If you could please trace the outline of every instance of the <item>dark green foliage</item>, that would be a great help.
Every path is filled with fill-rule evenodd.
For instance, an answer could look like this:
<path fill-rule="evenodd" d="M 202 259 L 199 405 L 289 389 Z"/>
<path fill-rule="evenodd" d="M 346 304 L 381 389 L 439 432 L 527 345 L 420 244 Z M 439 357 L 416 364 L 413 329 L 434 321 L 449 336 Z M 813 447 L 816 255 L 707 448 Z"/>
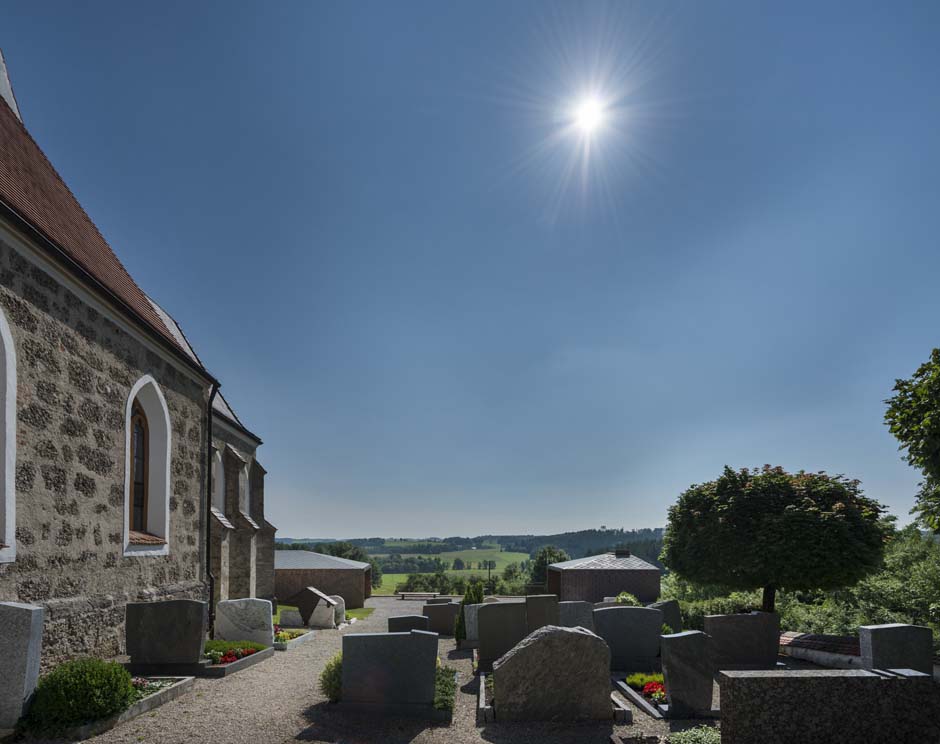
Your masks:
<path fill-rule="evenodd" d="M 554 546 L 544 546 L 538 550 L 533 560 L 531 568 L 531 582 L 534 584 L 544 584 L 547 579 L 547 569 L 548 565 L 569 560 L 570 556 L 563 550 Z"/>
<path fill-rule="evenodd" d="M 321 692 L 330 702 L 335 703 L 341 701 L 342 687 L 342 653 L 338 653 L 327 662 L 320 675 L 319 682 Z"/>
<path fill-rule="evenodd" d="M 721 744 L 721 734 L 719 729 L 711 726 L 702 725 L 695 728 L 679 732 L 670 733 L 667 740 L 668 744 Z"/>
<path fill-rule="evenodd" d="M 735 592 L 726 596 L 690 601 L 680 601 L 682 620 L 682 626 L 684 630 L 704 630 L 704 616 L 709 615 L 735 614 L 760 609 L 761 605 L 761 595 L 757 592 Z"/>
<path fill-rule="evenodd" d="M 382 575 L 383 573 L 381 564 L 379 560 L 375 558 L 369 557 L 368 560 L 371 566 L 371 586 L 374 588 L 379 588 L 382 584 Z"/>
<path fill-rule="evenodd" d="M 369 562 L 369 554 L 360 546 L 345 542 L 317 543 L 312 550 L 316 552 L 342 558 L 363 562 Z"/>
<path fill-rule="evenodd" d="M 704 584 L 715 584 L 734 591 L 764 587 L 763 609 L 773 611 L 776 589 L 805 590 L 834 589 L 852 585 L 881 567 L 886 529 L 880 518 L 884 507 L 863 495 L 857 481 L 821 473 L 788 473 L 781 468 L 766 466 L 760 470 L 733 470 L 727 466 L 718 480 L 690 487 L 670 509 L 662 557 L 665 564 L 681 578 Z"/>
<path fill-rule="evenodd" d="M 128 707 L 134 694 L 130 674 L 119 664 L 98 659 L 79 659 L 64 663 L 39 680 L 34 700 L 27 718 L 27 727 L 32 731 L 53 733 L 118 714 Z"/>
<path fill-rule="evenodd" d="M 453 562 L 452 566 L 453 570 L 465 570 L 465 564 L 462 558 L 456 557 Z"/>
<path fill-rule="evenodd" d="M 920 470 L 923 476 L 913 513 L 917 514 L 923 523 L 936 532 L 940 532 L 940 348 L 931 350 L 930 359 L 919 367 L 910 379 L 897 379 L 894 388 L 895 395 L 886 401 L 885 421 L 900 444 L 900 450 L 906 450 L 905 458 L 909 464 Z"/>
<path fill-rule="evenodd" d="M 617 595 L 616 600 L 617 604 L 634 607 L 639 607 L 643 606 L 636 596 L 628 592 L 624 591 Z"/>
<path fill-rule="evenodd" d="M 461 607 L 455 620 L 455 630 L 454 632 L 455 640 L 460 641 L 466 639 L 466 632 L 464 612 L 464 606 L 470 604 L 477 604 L 482 603 L 484 594 L 482 581 L 470 581 L 467 585 Z"/>
<path fill-rule="evenodd" d="M 208 640 L 205 643 L 205 652 L 215 651 L 223 653 L 232 648 L 253 649 L 257 652 L 264 650 L 269 647 L 259 643 L 244 641 Z"/>
<path fill-rule="evenodd" d="M 456 687 L 455 669 L 445 666 L 438 666 L 436 673 L 434 703 L 434 708 L 440 710 L 452 711 L 454 706 Z"/>

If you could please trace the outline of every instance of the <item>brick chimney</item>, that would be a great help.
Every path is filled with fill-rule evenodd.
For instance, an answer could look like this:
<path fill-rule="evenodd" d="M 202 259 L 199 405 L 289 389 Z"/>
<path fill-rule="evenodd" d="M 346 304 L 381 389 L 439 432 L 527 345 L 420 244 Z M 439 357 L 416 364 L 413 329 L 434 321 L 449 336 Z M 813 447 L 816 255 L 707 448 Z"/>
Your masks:
<path fill-rule="evenodd" d="M 631 556 L 631 551 L 626 548 L 619 548 L 615 550 L 615 558 L 627 558 Z"/>

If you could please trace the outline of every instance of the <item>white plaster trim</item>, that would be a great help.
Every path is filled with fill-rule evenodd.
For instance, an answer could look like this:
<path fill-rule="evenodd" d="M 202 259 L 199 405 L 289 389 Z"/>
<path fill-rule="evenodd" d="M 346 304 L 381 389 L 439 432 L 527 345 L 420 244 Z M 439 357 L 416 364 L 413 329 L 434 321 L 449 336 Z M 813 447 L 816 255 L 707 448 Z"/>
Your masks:
<path fill-rule="evenodd" d="M 169 528 L 170 464 L 172 430 L 167 405 L 160 387 L 151 375 L 146 374 L 137 381 L 132 388 L 126 402 L 125 419 L 124 539 L 124 556 L 169 555 Z M 129 544 L 131 500 L 131 476 L 132 464 L 130 460 L 130 425 L 133 403 L 141 391 L 148 386 L 153 390 L 158 404 L 155 412 L 153 402 L 144 397 L 140 401 L 150 423 L 150 438 L 148 455 L 150 459 L 150 479 L 148 485 L 148 526 L 154 527 L 149 523 L 155 509 L 154 498 L 162 505 L 163 534 L 154 532 L 166 542 L 162 546 L 134 545 Z M 155 423 L 162 423 L 165 428 L 161 441 L 155 441 Z M 162 455 L 165 461 L 162 465 L 154 460 Z"/>
<path fill-rule="evenodd" d="M 95 292 L 85 283 L 63 270 L 39 249 L 33 245 L 33 241 L 11 227 L 8 223 L 0 219 L 0 236 L 23 257 L 46 272 L 60 284 L 76 295 L 85 303 L 113 322 L 136 341 L 172 365 L 175 369 L 201 385 L 208 392 L 209 387 L 207 378 L 201 375 L 144 333 L 133 323 L 128 320 L 125 312 Z"/>
<path fill-rule="evenodd" d="M 242 449 L 246 452 L 254 454 L 259 446 L 257 442 L 246 437 L 242 432 L 237 429 L 226 419 L 221 415 L 213 415 L 213 431 L 217 428 L 222 430 L 237 440 L 240 445 L 243 445 Z M 231 447 L 230 443 L 225 445 Z"/>
<path fill-rule="evenodd" d="M 0 393 L 3 397 L 2 402 L 2 412 L 3 420 L 0 424 L 0 448 L 3 454 L 2 466 L 3 470 L 0 486 L 3 490 L 0 499 L 3 520 L 0 524 L 0 543 L 9 546 L 0 550 L 0 563 L 13 562 L 16 557 L 16 499 L 15 476 L 16 452 L 16 420 L 17 372 L 15 348 L 12 335 L 4 313 L 0 309 L 0 341 L 3 347 L 3 367 L 0 371 Z"/>
<path fill-rule="evenodd" d="M 213 445 L 212 466 L 213 493 L 209 496 L 212 509 L 224 515 L 225 501 L 225 478 L 224 467 L 221 454 L 217 448 Z"/>

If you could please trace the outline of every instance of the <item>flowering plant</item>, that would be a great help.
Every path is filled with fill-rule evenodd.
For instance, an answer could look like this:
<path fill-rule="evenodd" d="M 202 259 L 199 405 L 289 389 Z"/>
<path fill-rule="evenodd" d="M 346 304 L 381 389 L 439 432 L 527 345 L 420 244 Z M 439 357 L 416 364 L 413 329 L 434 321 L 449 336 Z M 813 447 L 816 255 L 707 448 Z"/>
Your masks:
<path fill-rule="evenodd" d="M 665 688 L 663 684 L 655 681 L 652 681 L 643 686 L 642 692 L 643 696 L 648 698 L 656 702 L 661 702 L 665 700 Z"/>

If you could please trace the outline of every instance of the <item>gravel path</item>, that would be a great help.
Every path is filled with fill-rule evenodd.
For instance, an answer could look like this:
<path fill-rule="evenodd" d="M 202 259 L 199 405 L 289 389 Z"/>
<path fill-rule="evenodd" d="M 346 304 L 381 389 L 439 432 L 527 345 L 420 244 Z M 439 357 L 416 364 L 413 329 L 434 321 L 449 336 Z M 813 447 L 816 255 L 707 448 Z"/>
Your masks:
<path fill-rule="evenodd" d="M 635 724 L 623 727 L 605 723 L 574 725 L 528 724 L 476 726 L 477 683 L 469 653 L 457 651 L 451 638 L 440 639 L 441 660 L 459 670 L 459 686 L 453 722 L 449 727 L 409 719 L 392 719 L 346 714 L 327 702 L 318 689 L 318 676 L 326 661 L 341 649 L 341 636 L 348 632 L 385 632 L 389 615 L 418 613 L 422 604 L 377 596 L 366 603 L 376 610 L 370 617 L 340 630 L 319 631 L 315 641 L 277 655 L 251 668 L 224 679 L 198 679 L 192 692 L 94 739 L 95 744 L 119 744 L 147 742 L 158 744 L 278 744 L 290 742 L 321 742 L 325 744 L 394 743 L 428 744 L 450 742 L 465 744 L 481 742 L 506 743 L 608 744 L 612 732 L 627 738 L 643 734 L 665 736 L 671 727 L 676 730 L 687 726 L 657 722 L 634 709 Z"/>

